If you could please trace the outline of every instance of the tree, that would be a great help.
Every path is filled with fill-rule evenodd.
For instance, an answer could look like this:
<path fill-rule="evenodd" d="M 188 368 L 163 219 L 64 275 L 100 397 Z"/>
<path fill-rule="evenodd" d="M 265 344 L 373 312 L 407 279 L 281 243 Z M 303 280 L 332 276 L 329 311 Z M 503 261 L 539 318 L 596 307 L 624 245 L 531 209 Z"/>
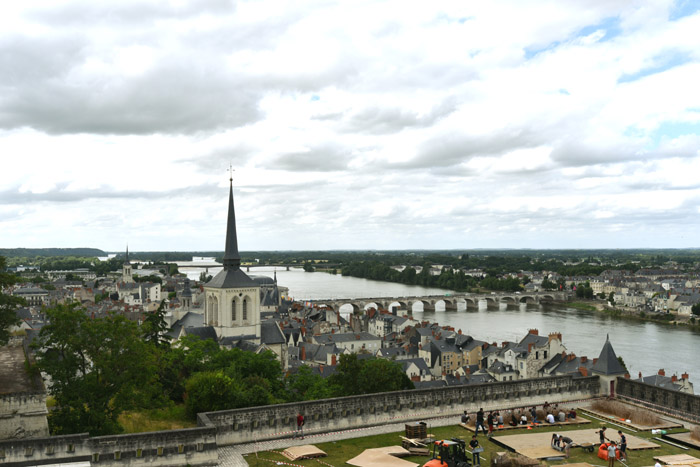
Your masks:
<path fill-rule="evenodd" d="M 692 306 L 691 310 L 694 315 L 699 316 L 700 316 L 700 302 Z"/>
<path fill-rule="evenodd" d="M 104 318 L 90 319 L 77 303 L 65 305 L 60 304 L 46 310 L 49 323 L 41 329 L 37 353 L 37 367 L 51 378 L 50 392 L 57 404 L 48 417 L 52 434 L 63 434 L 89 432 L 92 436 L 118 433 L 122 431 L 117 419 L 120 413 L 127 410 L 151 405 L 150 393 L 155 382 L 155 365 L 149 345 L 142 340 L 137 325 L 122 316 L 111 314 Z"/>
<path fill-rule="evenodd" d="M 143 338 L 148 342 L 158 348 L 168 346 L 170 340 L 165 333 L 170 329 L 164 317 L 166 312 L 165 305 L 165 300 L 162 300 L 157 310 L 153 312 L 148 313 L 142 325 Z"/>
<path fill-rule="evenodd" d="M 614 292 L 610 292 L 608 298 L 608 302 L 609 300 L 610 304 L 614 306 L 615 304 L 615 300 L 614 298 L 615 294 Z"/>
<path fill-rule="evenodd" d="M 365 361 L 362 365 L 358 380 L 358 385 L 361 389 L 361 393 L 368 394 L 381 392 L 405 390 L 414 388 L 413 384 L 399 364 L 390 360 L 376 358 Z"/>
<path fill-rule="evenodd" d="M 15 276 L 5 272 L 6 262 L 6 258 L 0 255 L 0 346 L 5 345 L 8 341 L 10 336 L 9 327 L 17 325 L 21 322 L 15 313 L 18 307 L 27 303 L 20 297 L 5 294 L 1 291 L 6 287 L 16 282 Z"/>

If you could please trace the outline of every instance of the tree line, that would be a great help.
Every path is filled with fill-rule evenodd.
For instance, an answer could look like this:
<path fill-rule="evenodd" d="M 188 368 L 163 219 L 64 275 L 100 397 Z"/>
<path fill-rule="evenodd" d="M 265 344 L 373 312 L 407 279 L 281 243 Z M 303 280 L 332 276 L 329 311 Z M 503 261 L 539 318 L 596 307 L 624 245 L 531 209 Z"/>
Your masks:
<path fill-rule="evenodd" d="M 48 414 L 50 430 L 53 435 L 86 432 L 94 436 L 123 432 L 118 420 L 119 415 L 125 411 L 170 407 L 184 403 L 186 414 L 193 420 L 198 412 L 239 408 L 339 396 L 414 388 L 411 382 L 397 363 L 379 359 L 358 359 L 356 355 L 341 355 L 336 372 L 327 379 L 304 365 L 296 373 L 285 375 L 275 355 L 269 351 L 258 354 L 237 349 L 223 349 L 213 340 L 188 335 L 173 345 L 164 337 L 168 327 L 164 319 L 164 301 L 156 312 L 148 313 L 141 326 L 120 314 L 112 314 L 92 319 L 78 303 L 57 305 L 45 310 L 48 322 L 42 329 L 34 346 L 37 357 L 33 371 L 42 371 L 53 381 L 48 391 L 57 403 Z"/>

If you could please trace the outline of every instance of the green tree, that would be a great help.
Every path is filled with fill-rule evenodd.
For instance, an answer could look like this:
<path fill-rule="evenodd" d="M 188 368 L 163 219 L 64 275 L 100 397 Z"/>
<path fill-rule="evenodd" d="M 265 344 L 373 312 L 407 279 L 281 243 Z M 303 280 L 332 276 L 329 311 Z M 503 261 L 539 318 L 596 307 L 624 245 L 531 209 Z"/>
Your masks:
<path fill-rule="evenodd" d="M 361 367 L 361 363 L 358 359 L 356 354 L 345 354 L 341 355 L 337 364 L 336 372 L 329 377 L 329 383 L 334 387 L 335 395 L 340 396 L 356 395 L 362 393 L 361 389 L 358 383 Z"/>
<path fill-rule="evenodd" d="M 373 393 L 413 389 L 414 385 L 398 363 L 390 360 L 377 358 L 364 361 L 362 365 L 358 380 L 358 384 L 361 389 L 361 393 L 368 394 Z"/>
<path fill-rule="evenodd" d="M 157 310 L 153 312 L 148 313 L 142 325 L 143 338 L 148 342 L 158 348 L 168 346 L 170 340 L 166 333 L 169 329 L 169 327 L 164 317 L 166 312 L 165 300 L 162 300 Z"/>
<path fill-rule="evenodd" d="M 78 303 L 59 305 L 45 310 L 49 323 L 42 328 L 37 353 L 37 367 L 49 376 L 52 382 L 49 391 L 58 404 L 48 415 L 49 424 L 53 434 L 63 434 L 87 432 L 94 436 L 122 432 L 117 420 L 120 412 L 148 405 L 151 400 L 148 395 L 155 380 L 155 366 L 150 347 L 142 339 L 136 324 L 119 315 L 109 315 L 104 318 L 90 319 Z"/>
<path fill-rule="evenodd" d="M 692 313 L 697 316 L 700 316 L 700 303 L 696 303 L 698 304 L 693 305 L 691 309 Z"/>
<path fill-rule="evenodd" d="M 2 293 L 4 288 L 15 283 L 16 279 L 14 275 L 5 272 L 6 264 L 6 258 L 0 255 L 0 346 L 4 345 L 8 342 L 10 335 L 9 329 L 13 326 L 18 325 L 20 321 L 16 314 L 16 309 L 20 306 L 27 304 L 22 298 Z"/>
<path fill-rule="evenodd" d="M 614 306 L 615 304 L 615 294 L 614 292 L 610 292 L 608 296 L 608 300 L 610 303 L 610 304 Z"/>
<path fill-rule="evenodd" d="M 296 372 L 288 376 L 286 383 L 287 385 L 287 401 L 293 401 L 312 400 L 323 399 L 332 397 L 333 392 L 327 380 L 323 378 L 320 374 L 314 373 L 312 369 L 306 365 L 302 365 Z"/>

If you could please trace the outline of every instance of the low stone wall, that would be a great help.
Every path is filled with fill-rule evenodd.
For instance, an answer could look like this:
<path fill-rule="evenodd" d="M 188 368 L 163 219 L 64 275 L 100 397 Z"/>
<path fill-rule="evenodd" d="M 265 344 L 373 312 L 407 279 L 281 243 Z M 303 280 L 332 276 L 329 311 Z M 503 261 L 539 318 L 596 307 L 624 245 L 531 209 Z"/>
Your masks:
<path fill-rule="evenodd" d="M 643 383 L 622 378 L 618 378 L 617 383 L 617 397 L 623 400 L 635 403 L 675 417 L 698 423 L 700 423 L 700 396 L 666 389 Z"/>
<path fill-rule="evenodd" d="M 217 444 L 225 445 L 280 438 L 293 435 L 296 425 L 296 413 L 304 414 L 306 422 L 304 429 L 305 433 L 323 433 L 360 428 L 404 421 L 409 422 L 438 417 L 456 417 L 466 410 L 473 414 L 482 406 L 485 410 L 529 407 L 547 402 L 554 403 L 594 398 L 599 395 L 599 380 L 597 376 L 575 379 L 570 376 L 555 377 L 433 389 L 402 391 L 242 409 L 202 413 L 217 429 Z"/>
<path fill-rule="evenodd" d="M 95 437 L 84 434 L 4 441 L 0 442 L 0 466 L 30 466 L 71 462 L 89 461 L 93 465 L 116 466 L 130 466 L 145 465 L 163 467 L 189 465 L 205 466 L 218 464 L 218 457 L 216 441 L 216 428 L 210 425 L 205 427 L 133 434 Z"/>
<path fill-rule="evenodd" d="M 47 417 L 46 398 L 45 392 L 28 392 L 26 393 L 13 393 L 0 395 L 0 440 L 7 439 L 16 439 L 49 436 Z"/>

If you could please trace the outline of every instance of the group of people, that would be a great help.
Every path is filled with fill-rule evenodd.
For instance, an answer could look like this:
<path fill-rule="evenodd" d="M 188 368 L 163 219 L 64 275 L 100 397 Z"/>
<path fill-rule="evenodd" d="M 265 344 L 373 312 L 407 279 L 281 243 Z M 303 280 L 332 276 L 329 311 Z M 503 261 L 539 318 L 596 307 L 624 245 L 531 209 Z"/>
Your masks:
<path fill-rule="evenodd" d="M 604 444 L 608 441 L 608 463 L 609 467 L 613 467 L 618 452 L 619 452 L 621 460 L 627 460 L 627 441 L 626 437 L 622 431 L 618 430 L 618 434 L 620 437 L 619 445 L 616 441 L 612 440 L 606 436 L 606 427 L 602 427 L 597 433 L 599 435 L 600 445 Z"/>
<path fill-rule="evenodd" d="M 499 411 L 492 411 L 486 416 L 482 407 L 476 414 L 475 429 L 477 435 L 481 429 L 484 434 L 490 437 L 494 431 L 494 427 L 503 427 L 506 422 L 513 427 L 520 425 L 536 424 L 543 423 L 538 420 L 537 408 L 534 406 L 529 409 L 523 408 L 519 410 L 510 410 L 504 415 Z M 548 423 L 564 422 L 576 419 L 577 415 L 576 411 L 572 408 L 567 412 L 562 409 L 558 409 L 557 405 L 552 410 L 548 411 L 545 420 Z M 461 418 L 461 423 L 467 424 L 471 418 L 465 410 Z M 550 406 L 546 402 L 545 407 Z M 556 419 L 553 413 L 557 413 Z"/>
<path fill-rule="evenodd" d="M 570 454 L 570 449 L 573 445 L 573 440 L 567 436 L 563 435 L 558 435 L 555 433 L 553 433 L 551 441 L 551 447 L 559 451 L 564 451 L 567 459 Z"/>

